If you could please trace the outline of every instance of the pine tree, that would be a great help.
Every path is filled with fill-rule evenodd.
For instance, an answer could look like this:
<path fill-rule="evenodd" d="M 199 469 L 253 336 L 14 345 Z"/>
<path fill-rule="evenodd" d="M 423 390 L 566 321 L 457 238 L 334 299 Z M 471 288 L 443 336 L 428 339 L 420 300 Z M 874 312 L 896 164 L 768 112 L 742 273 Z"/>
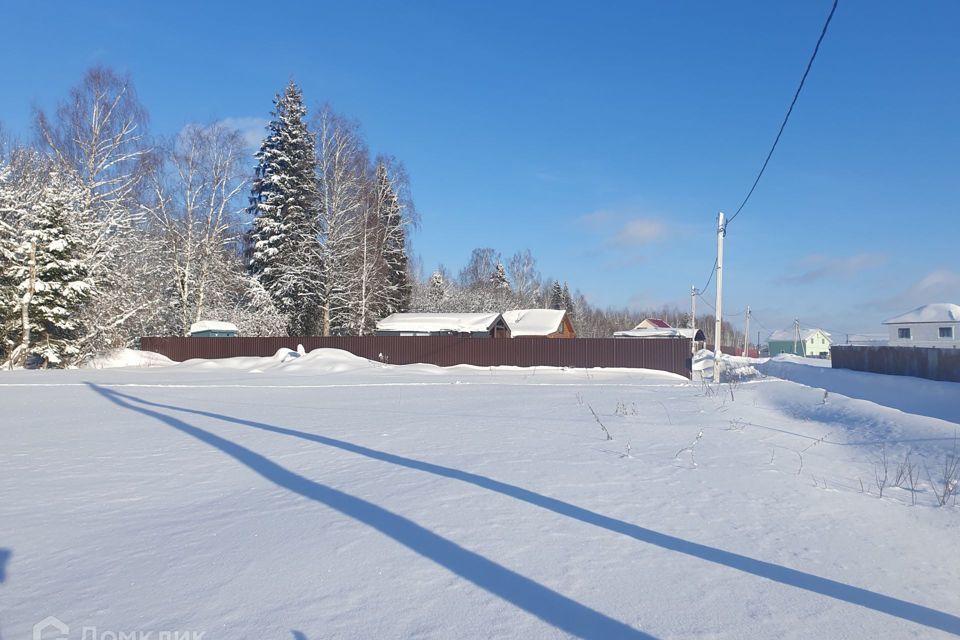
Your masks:
<path fill-rule="evenodd" d="M 308 335 L 316 332 L 320 272 L 317 219 L 318 196 L 315 173 L 316 169 L 315 141 L 306 124 L 306 111 L 300 89 L 292 80 L 284 92 L 276 97 L 273 119 L 267 128 L 269 132 L 256 156 L 258 161 L 249 210 L 254 217 L 251 238 L 253 249 L 249 269 L 259 280 L 272 299 L 277 310 L 288 318 L 288 334 L 293 335 Z"/>
<path fill-rule="evenodd" d="M 444 310 L 444 303 L 447 296 L 447 285 L 441 271 L 435 271 L 431 277 L 427 289 L 427 302 L 429 306 L 428 311 L 439 312 Z"/>
<path fill-rule="evenodd" d="M 550 302 L 550 309 L 560 310 L 565 309 L 565 303 L 563 289 L 559 281 L 554 280 L 552 287 Z"/>
<path fill-rule="evenodd" d="M 568 315 L 573 316 L 574 314 L 574 305 L 568 284 L 565 280 L 562 291 L 562 304 L 559 308 L 567 311 Z"/>
<path fill-rule="evenodd" d="M 507 277 L 505 267 L 501 262 L 497 262 L 494 270 L 490 278 L 491 284 L 495 290 L 510 292 L 511 287 Z"/>

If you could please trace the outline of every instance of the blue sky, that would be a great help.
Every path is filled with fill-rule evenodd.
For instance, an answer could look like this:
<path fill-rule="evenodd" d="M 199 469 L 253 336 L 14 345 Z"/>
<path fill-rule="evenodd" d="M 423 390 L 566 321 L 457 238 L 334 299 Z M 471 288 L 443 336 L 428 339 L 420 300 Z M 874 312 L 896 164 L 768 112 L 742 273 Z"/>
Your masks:
<path fill-rule="evenodd" d="M 492 2 L 184 3 L 174 2 L 4 3 L 6 65 L 0 121 L 9 133 L 28 136 L 32 106 L 52 107 L 93 63 L 131 73 L 157 133 L 173 133 L 186 123 L 231 118 L 255 136 L 276 92 L 292 77 L 300 83 L 311 106 L 325 102 L 361 122 L 373 152 L 397 155 L 407 166 L 422 222 L 413 242 L 428 271 L 441 262 L 456 273 L 473 247 L 492 246 L 506 255 L 530 247 L 544 275 L 564 278 L 599 305 L 688 305 L 690 285 L 703 286 L 715 258 L 715 213 L 735 210 L 755 176 L 792 96 L 831 3 L 827 0 L 799 2 Z M 765 330 L 788 326 L 794 318 L 841 333 L 882 331 L 881 320 L 926 302 L 960 301 L 960 3 L 842 0 L 813 70 L 766 175 L 726 239 L 725 310 L 739 313 L 748 303 Z"/>

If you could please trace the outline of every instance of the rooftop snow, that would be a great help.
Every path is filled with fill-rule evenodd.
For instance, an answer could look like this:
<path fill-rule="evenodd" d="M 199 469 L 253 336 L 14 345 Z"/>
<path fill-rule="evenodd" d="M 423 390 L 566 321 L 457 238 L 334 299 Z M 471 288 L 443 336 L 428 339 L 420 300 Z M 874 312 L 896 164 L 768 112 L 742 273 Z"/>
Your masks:
<path fill-rule="evenodd" d="M 497 313 L 395 313 L 378 322 L 377 331 L 406 332 L 456 332 L 460 333 L 488 331 L 501 316 Z"/>
<path fill-rule="evenodd" d="M 693 339 L 695 335 L 695 330 L 688 328 L 674 328 L 656 329 L 650 328 L 648 329 L 638 329 L 618 331 L 614 333 L 614 337 L 629 338 L 688 338 Z"/>
<path fill-rule="evenodd" d="M 960 305 L 949 303 L 936 303 L 922 306 L 902 315 L 887 320 L 882 324 L 921 323 L 960 322 Z"/>
<path fill-rule="evenodd" d="M 235 324 L 227 322 L 207 320 L 194 323 L 191 325 L 189 333 L 192 334 L 206 331 L 225 332 L 237 332 L 238 328 Z"/>
<path fill-rule="evenodd" d="M 566 312 L 562 310 L 544 309 L 525 309 L 523 310 L 511 310 L 503 312 L 503 317 L 509 326 L 513 337 L 522 336 L 545 336 L 560 331 L 564 316 Z"/>

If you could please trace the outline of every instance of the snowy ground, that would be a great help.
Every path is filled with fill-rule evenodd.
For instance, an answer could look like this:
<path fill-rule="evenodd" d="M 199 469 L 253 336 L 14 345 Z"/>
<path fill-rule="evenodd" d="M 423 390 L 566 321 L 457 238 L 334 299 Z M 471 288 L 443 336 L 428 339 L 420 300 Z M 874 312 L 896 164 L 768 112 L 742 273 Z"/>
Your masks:
<path fill-rule="evenodd" d="M 95 626 L 97 637 L 124 632 L 194 631 L 209 639 L 324 638 L 934 638 L 960 635 L 960 564 L 955 551 L 960 507 L 938 507 L 925 471 L 914 490 L 887 486 L 881 499 L 874 475 L 885 452 L 891 478 L 906 454 L 934 477 L 954 444 L 958 424 L 833 393 L 752 373 L 753 363 L 741 363 L 742 382 L 711 387 L 656 372 L 451 368 L 385 366 L 327 350 L 296 358 L 211 361 L 156 368 L 0 373 L 0 639 L 30 638 L 32 625 L 52 614 L 70 626 L 70 639 Z M 960 385 L 942 388 L 960 404 Z M 908 395 L 917 384 L 905 379 L 898 386 Z"/>

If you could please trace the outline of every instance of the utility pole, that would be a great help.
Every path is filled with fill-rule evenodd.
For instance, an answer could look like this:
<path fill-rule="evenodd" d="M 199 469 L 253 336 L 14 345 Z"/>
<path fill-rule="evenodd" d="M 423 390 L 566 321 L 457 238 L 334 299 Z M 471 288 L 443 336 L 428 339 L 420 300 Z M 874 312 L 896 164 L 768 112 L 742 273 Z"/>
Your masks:
<path fill-rule="evenodd" d="M 745 321 L 744 344 L 743 357 L 749 357 L 748 347 L 749 345 L 749 335 L 750 321 L 751 313 L 749 305 L 746 307 Z"/>
<path fill-rule="evenodd" d="M 692 329 L 691 346 L 692 355 L 696 355 L 696 300 L 697 290 L 695 286 L 691 286 L 691 309 L 690 328 Z"/>
<path fill-rule="evenodd" d="M 794 347 L 793 351 L 794 355 L 800 355 L 798 351 L 798 344 L 800 337 L 800 324 L 798 319 L 795 319 L 795 332 Z"/>
<path fill-rule="evenodd" d="M 725 235 L 725 226 L 726 222 L 724 213 L 721 211 L 718 215 L 717 249 L 716 284 L 716 312 L 715 335 L 714 383 L 720 383 L 720 367 L 722 320 L 722 301 L 723 269 L 723 243 Z"/>

